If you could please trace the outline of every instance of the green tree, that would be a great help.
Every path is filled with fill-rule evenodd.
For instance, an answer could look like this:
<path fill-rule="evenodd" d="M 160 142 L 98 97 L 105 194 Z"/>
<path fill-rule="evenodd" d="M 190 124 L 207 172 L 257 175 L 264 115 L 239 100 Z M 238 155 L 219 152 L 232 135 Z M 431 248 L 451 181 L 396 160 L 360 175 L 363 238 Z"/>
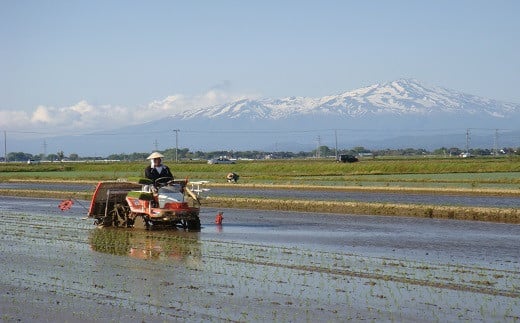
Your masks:
<path fill-rule="evenodd" d="M 57 154 L 48 154 L 46 159 L 49 161 L 57 161 L 59 157 Z"/>
<path fill-rule="evenodd" d="M 314 156 L 325 157 L 334 155 L 334 151 L 329 148 L 330 147 L 323 145 L 325 146 L 320 146 L 315 150 L 311 151 Z"/>
<path fill-rule="evenodd" d="M 33 155 L 28 153 L 20 152 L 12 152 L 7 154 L 7 161 L 19 161 L 17 162 L 23 161 L 27 161 L 31 159 L 33 159 Z"/>
<path fill-rule="evenodd" d="M 459 148 L 453 147 L 451 148 L 449 148 L 448 151 L 450 156 L 457 156 L 461 154 L 462 152 Z"/>
<path fill-rule="evenodd" d="M 435 149 L 432 153 L 435 155 L 439 155 L 444 156 L 448 154 L 448 149 L 445 147 L 440 147 L 442 148 Z"/>

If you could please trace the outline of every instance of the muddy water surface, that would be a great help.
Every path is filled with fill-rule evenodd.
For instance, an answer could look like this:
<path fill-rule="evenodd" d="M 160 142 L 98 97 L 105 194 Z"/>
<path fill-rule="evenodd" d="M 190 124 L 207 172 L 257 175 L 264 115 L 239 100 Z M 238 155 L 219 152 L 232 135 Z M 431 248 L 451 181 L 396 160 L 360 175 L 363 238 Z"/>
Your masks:
<path fill-rule="evenodd" d="M 384 192 L 348 192 L 331 190 L 279 189 L 249 188 L 238 186 L 220 187 L 212 188 L 207 195 L 212 196 L 222 196 L 268 198 L 285 198 L 303 200 L 346 201 L 353 201 L 389 203 L 426 204 L 436 205 L 459 206 L 513 208 L 520 208 L 520 198 L 513 196 L 499 196 L 443 194 L 438 193 L 434 194 L 427 193 L 415 194 L 408 192 L 404 193 Z M 57 183 L 52 183 L 0 182 L 0 189 L 45 190 L 51 190 L 77 192 L 92 192 L 96 186 L 91 184 Z"/>
<path fill-rule="evenodd" d="M 201 321 L 322 321 L 369 320 L 398 321 L 518 321 L 520 317 L 520 225 L 407 218 L 332 215 L 224 209 L 224 224 L 220 227 L 213 223 L 217 209 L 202 209 L 202 232 L 166 231 L 143 231 L 95 228 L 90 219 L 84 219 L 86 202 L 77 201 L 71 210 L 62 213 L 57 207 L 59 200 L 45 199 L 2 198 L 0 205 L 0 271 L 0 312 L 3 321 L 118 321 L 147 322 L 180 320 Z"/>

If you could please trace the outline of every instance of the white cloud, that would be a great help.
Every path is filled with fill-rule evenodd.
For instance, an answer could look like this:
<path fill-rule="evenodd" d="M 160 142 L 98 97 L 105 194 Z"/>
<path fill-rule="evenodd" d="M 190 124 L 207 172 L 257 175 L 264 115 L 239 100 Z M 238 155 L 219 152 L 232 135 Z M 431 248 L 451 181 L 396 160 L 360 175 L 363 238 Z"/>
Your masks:
<path fill-rule="evenodd" d="M 159 119 L 164 117 L 181 113 L 185 111 L 193 110 L 201 108 L 234 101 L 248 97 L 250 98 L 255 95 L 241 95 L 233 94 L 215 89 L 213 89 L 202 94 L 190 97 L 179 94 L 166 97 L 165 99 L 153 101 L 146 106 L 146 107 L 139 111 L 141 119 L 145 119 L 148 121 Z M 137 120 L 137 116 L 133 119 Z"/>
<path fill-rule="evenodd" d="M 153 101 L 143 107 L 125 107 L 108 105 L 94 106 L 85 101 L 81 101 L 74 105 L 64 107 L 38 106 L 32 112 L 5 110 L 0 110 L 0 130 L 16 132 L 34 132 L 51 135 L 55 134 L 78 133 L 85 133 L 93 131 L 117 129 L 124 126 L 142 123 L 159 119 L 186 111 L 229 102 L 253 96 L 231 94 L 214 87 L 205 93 L 193 96 L 187 96 L 180 94 L 171 95 L 161 100 Z"/>
<path fill-rule="evenodd" d="M 23 125 L 29 122 L 29 117 L 26 111 L 0 110 L 0 130 L 16 129 L 18 127 L 23 127 Z"/>
<path fill-rule="evenodd" d="M 38 106 L 35 111 L 32 115 L 31 119 L 31 123 L 43 123 L 43 124 L 51 122 L 52 118 L 51 119 L 49 108 L 48 108 L 44 106 Z"/>

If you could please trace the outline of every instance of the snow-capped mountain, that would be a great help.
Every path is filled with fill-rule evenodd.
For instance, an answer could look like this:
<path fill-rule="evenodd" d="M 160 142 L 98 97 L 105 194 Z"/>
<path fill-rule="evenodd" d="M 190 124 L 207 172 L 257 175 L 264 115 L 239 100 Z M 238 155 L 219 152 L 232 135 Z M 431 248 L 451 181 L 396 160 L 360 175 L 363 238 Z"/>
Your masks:
<path fill-rule="evenodd" d="M 383 84 L 378 84 L 339 94 L 320 98 L 294 97 L 279 99 L 246 99 L 230 103 L 175 114 L 171 118 L 186 120 L 197 118 L 218 119 L 224 118 L 258 120 L 279 120 L 291 118 L 298 116 L 332 116 L 344 118 L 354 118 L 376 116 L 397 116 L 401 115 L 414 116 L 434 116 L 438 114 L 455 115 L 473 115 L 506 118 L 510 115 L 520 112 L 520 105 L 501 102 L 438 87 L 426 87 L 415 80 L 403 79 Z"/>
<path fill-rule="evenodd" d="M 336 96 L 326 97 L 321 100 L 326 101 L 325 105 L 329 105 L 340 109 L 345 108 L 350 116 L 355 116 L 367 114 L 390 114 L 399 115 L 403 114 L 418 115 L 432 115 L 437 113 L 460 114 L 487 114 L 497 117 L 503 117 L 514 111 L 519 112 L 520 105 L 504 103 L 437 87 L 427 88 L 415 80 L 402 80 L 363 88 Z"/>
<path fill-rule="evenodd" d="M 185 143 L 201 149 L 236 149 L 289 150 L 294 151 L 314 149 L 318 145 L 338 146 L 345 148 L 356 146 L 379 148 L 404 148 L 408 147 L 434 149 L 443 146 L 466 148 L 471 133 L 473 147 L 494 147 L 497 128 L 500 132 L 503 145 L 520 146 L 515 137 L 507 136 L 508 132 L 520 130 L 520 104 L 502 102 L 438 87 L 427 87 L 416 80 L 402 79 L 384 84 L 378 84 L 339 94 L 319 98 L 293 97 L 278 99 L 247 99 L 175 114 L 169 117 L 152 123 L 156 128 L 175 127 L 180 129 Z"/>

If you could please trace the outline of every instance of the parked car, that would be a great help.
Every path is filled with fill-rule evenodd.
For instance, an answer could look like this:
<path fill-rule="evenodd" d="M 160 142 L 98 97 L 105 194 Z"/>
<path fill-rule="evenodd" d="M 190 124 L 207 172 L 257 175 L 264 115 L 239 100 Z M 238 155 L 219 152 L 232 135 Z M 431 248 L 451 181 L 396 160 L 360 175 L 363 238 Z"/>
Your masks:
<path fill-rule="evenodd" d="M 358 158 L 354 156 L 345 154 L 340 155 L 340 156 L 338 161 L 346 163 L 346 162 L 350 163 L 357 162 L 358 160 Z"/>
<path fill-rule="evenodd" d="M 208 164 L 235 164 L 235 161 L 231 160 L 227 158 L 221 157 L 217 158 L 208 160 Z"/>

